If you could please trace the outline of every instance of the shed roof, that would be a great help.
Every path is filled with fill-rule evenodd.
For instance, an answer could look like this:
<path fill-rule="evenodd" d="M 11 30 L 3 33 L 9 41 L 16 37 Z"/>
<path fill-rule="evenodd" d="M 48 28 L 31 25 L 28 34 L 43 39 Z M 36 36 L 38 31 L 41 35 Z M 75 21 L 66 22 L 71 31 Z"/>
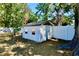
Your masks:
<path fill-rule="evenodd" d="M 34 22 L 26 24 L 26 26 L 34 26 L 45 25 L 53 25 L 51 21 L 49 20 L 45 21 L 42 21 Z"/>

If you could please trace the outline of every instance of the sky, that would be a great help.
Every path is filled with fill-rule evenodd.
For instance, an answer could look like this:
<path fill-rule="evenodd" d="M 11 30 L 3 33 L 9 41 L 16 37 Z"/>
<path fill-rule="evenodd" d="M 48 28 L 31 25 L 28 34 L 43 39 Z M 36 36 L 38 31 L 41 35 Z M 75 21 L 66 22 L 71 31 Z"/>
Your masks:
<path fill-rule="evenodd" d="M 28 3 L 28 6 L 32 11 L 33 12 L 35 13 L 37 11 L 36 7 L 38 3 Z"/>

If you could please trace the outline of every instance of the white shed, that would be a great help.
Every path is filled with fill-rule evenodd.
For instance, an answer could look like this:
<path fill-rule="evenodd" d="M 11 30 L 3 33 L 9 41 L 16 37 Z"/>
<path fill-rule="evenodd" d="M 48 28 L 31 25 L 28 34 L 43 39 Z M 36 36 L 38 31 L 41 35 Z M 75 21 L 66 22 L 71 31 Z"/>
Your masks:
<path fill-rule="evenodd" d="M 52 37 L 52 27 L 49 22 L 46 22 L 50 24 L 48 25 L 45 24 L 47 23 L 41 22 L 43 23 L 39 22 L 37 23 L 30 23 L 25 26 L 21 29 L 22 33 L 22 37 L 25 39 L 34 40 L 32 41 L 41 42 L 48 40 L 46 39 L 51 39 Z"/>

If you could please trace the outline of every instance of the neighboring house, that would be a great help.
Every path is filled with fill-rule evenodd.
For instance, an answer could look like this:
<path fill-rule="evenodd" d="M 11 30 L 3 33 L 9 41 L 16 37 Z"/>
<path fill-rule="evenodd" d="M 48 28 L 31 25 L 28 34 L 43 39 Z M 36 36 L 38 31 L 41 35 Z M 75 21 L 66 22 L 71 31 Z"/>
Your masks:
<path fill-rule="evenodd" d="M 25 26 L 21 29 L 22 35 L 23 38 L 26 39 L 32 40 L 38 42 L 42 42 L 47 40 L 49 39 L 53 40 L 51 39 L 54 38 L 66 40 L 72 40 L 74 36 L 75 32 L 74 26 L 66 25 L 68 26 L 52 26 L 53 24 L 49 21 L 44 21 L 44 22 L 30 23 Z"/>
<path fill-rule="evenodd" d="M 12 33 L 13 32 L 13 28 L 5 28 L 7 27 L 3 28 L 5 27 L 0 27 L 0 33 L 4 33 L 7 32 Z"/>

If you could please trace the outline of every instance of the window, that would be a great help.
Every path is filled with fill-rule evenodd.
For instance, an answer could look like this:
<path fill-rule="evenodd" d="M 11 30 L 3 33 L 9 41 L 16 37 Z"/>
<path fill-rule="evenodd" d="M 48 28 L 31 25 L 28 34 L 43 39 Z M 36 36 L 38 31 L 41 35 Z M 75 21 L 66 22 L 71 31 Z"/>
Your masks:
<path fill-rule="evenodd" d="M 32 35 L 35 35 L 35 28 L 32 28 Z"/>
<path fill-rule="evenodd" d="M 26 35 L 28 32 L 25 32 Z"/>
<path fill-rule="evenodd" d="M 32 31 L 32 35 L 35 35 L 35 31 Z"/>

